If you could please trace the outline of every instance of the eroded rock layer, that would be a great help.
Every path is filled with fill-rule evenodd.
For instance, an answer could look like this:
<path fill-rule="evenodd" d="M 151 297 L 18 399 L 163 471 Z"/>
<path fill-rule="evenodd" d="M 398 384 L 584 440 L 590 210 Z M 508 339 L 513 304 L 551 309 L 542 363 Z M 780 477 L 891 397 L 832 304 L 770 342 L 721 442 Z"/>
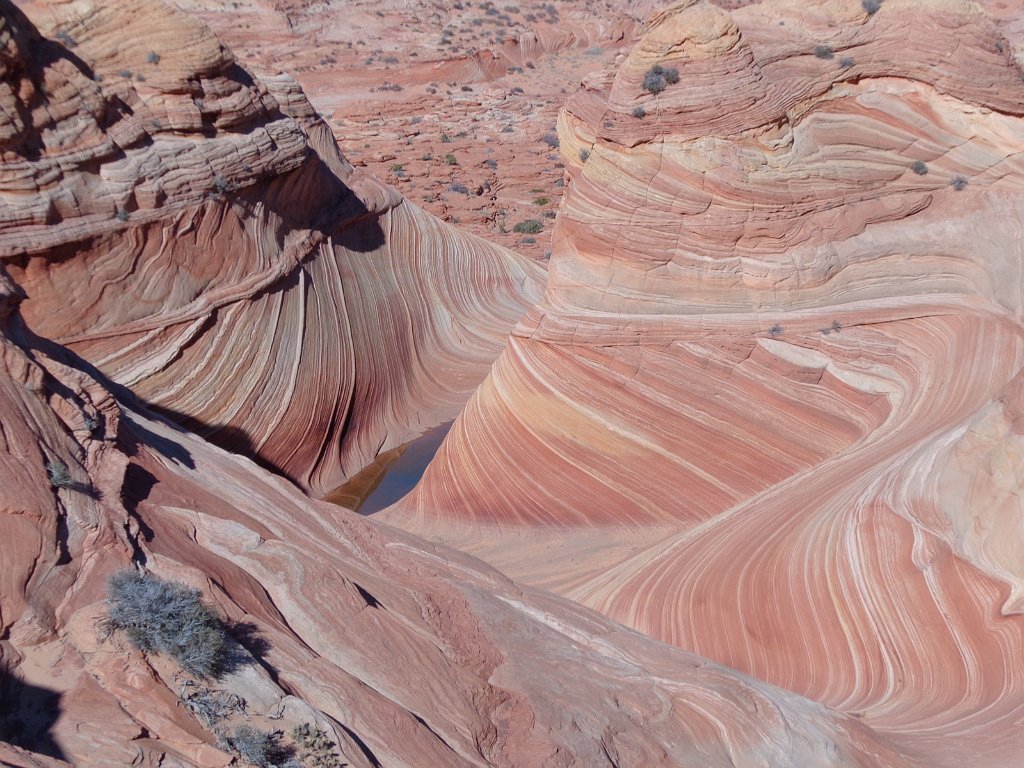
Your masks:
<path fill-rule="evenodd" d="M 885 0 L 881 3 L 771 1 L 729 12 L 695 0 L 684 0 L 659 13 L 617 72 L 590 79 L 560 114 L 559 136 L 571 180 L 562 204 L 545 298 L 520 323 L 490 376 L 469 402 L 417 489 L 382 518 L 481 555 L 515 577 L 555 589 L 649 634 L 732 665 L 855 716 L 937 765 L 1012 766 L 1024 752 L 1019 722 L 1024 712 L 1024 522 L 1020 393 L 1024 361 L 1021 224 L 1024 189 L 1024 88 L 1016 40 L 974 4 L 957 0 Z M 680 80 L 652 93 L 643 85 L 653 65 L 677 69 Z"/>
<path fill-rule="evenodd" d="M 495 357 L 509 328 L 538 294 L 542 270 L 536 264 L 444 225 L 348 164 L 294 82 L 283 75 L 257 79 L 199 22 L 162 4 L 136 0 L 127 4 L 77 5 L 63 11 L 60 40 L 44 40 L 21 14 L 5 15 L 4 85 L 10 104 L 0 130 L 5 154 L 0 201 L 0 256 L 28 296 L 22 313 L 37 333 L 59 340 L 151 405 L 226 447 L 248 453 L 317 494 L 335 487 L 375 455 L 454 415 Z"/>
<path fill-rule="evenodd" d="M 78 366 L 80 358 L 28 328 L 18 309 L 25 296 L 0 268 L 0 554 L 0 672 L 4 708 L 0 715 L 0 763 L 15 766 L 177 765 L 216 768 L 233 763 L 219 736 L 242 724 L 287 732 L 312 723 L 328 736 L 334 761 L 353 766 L 643 766 L 662 765 L 883 766 L 920 765 L 855 719 L 624 628 L 566 599 L 519 586 L 465 554 L 434 546 L 307 497 L 292 484 L 141 409 L 141 403 L 126 390 L 116 399 L 102 379 Z M 165 657 L 140 652 L 120 633 L 104 629 L 106 582 L 112 573 L 133 564 L 199 588 L 231 629 L 233 663 L 216 681 L 190 681 Z M 228 713 L 204 720 L 193 694 L 230 702 Z"/>

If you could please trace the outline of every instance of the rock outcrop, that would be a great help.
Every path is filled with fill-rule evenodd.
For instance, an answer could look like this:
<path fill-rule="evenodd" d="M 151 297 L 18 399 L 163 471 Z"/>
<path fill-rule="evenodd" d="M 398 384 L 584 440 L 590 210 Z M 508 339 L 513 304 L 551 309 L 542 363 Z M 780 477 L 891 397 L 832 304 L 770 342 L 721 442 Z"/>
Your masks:
<path fill-rule="evenodd" d="M 226 766 L 235 760 L 219 738 L 229 726 L 244 723 L 287 733 L 296 725 L 314 725 L 328 735 L 335 763 L 361 766 L 889 766 L 918 765 L 854 718 L 642 635 L 565 599 L 518 585 L 476 560 L 311 499 L 291 482 L 176 425 L 148 408 L 176 409 L 183 424 L 229 424 L 251 436 L 256 456 L 314 487 L 332 453 L 323 444 L 392 420 L 451 407 L 537 275 L 531 266 L 435 223 L 370 180 L 356 180 L 307 115 L 299 92 L 247 76 L 202 28 L 152 4 L 117 5 L 85 17 L 74 46 L 86 55 L 89 31 L 131 28 L 134 11 L 158 14 L 168 39 L 187 29 L 181 52 L 206 62 L 191 70 L 168 49 L 154 52 L 162 66 L 184 67 L 202 82 L 204 107 L 167 85 L 147 102 L 125 81 L 112 90 L 62 45 L 40 39 L 29 21 L 6 0 L 0 0 L 4 84 L 0 308 L 0 764 L 27 768 L 113 765 Z M 191 680 L 162 655 L 142 653 L 103 622 L 109 575 L 132 566 L 197 587 L 214 606 L 231 633 L 232 664 L 215 682 Z M 352 367 L 372 353 L 383 367 L 423 373 L 426 383 L 364 379 Z M 297 413 L 309 415 L 289 452 L 254 428 L 300 430 Z M 221 702 L 218 715 L 203 715 L 199 694 Z M 381 329 L 395 325 L 398 310 L 407 347 Z M 342 380 L 358 394 L 341 399 Z M 388 414 L 375 423 L 373 402 Z"/>
<path fill-rule="evenodd" d="M 472 398 L 416 490 L 381 518 L 479 555 L 519 579 L 554 589 L 633 627 L 851 714 L 932 765 L 1012 766 L 1024 751 L 1024 615 L 1021 400 L 1024 341 L 1020 210 L 1024 194 L 1024 86 L 1019 45 L 976 4 L 959 0 L 767 1 L 728 13 L 705 2 L 685 0 L 652 17 L 648 31 L 614 74 L 591 78 L 560 114 L 559 137 L 571 178 L 560 211 L 546 294 L 517 327 L 489 377 Z M 654 94 L 643 88 L 653 65 L 678 69 L 679 81 Z"/>
<path fill-rule="evenodd" d="M 542 267 L 435 220 L 389 188 L 350 167 L 294 82 L 285 76 L 257 79 L 200 22 L 159 2 L 135 1 L 61 8 L 54 40 L 43 39 L 21 14 L 5 14 L 3 81 L 9 102 L 0 131 L 5 158 L 0 206 L 0 253 L 12 278 L 28 293 L 21 313 L 36 332 L 66 345 L 160 411 L 226 447 L 249 453 L 315 494 L 336 487 L 378 453 L 454 416 L 498 354 L 508 330 L 540 293 Z"/>

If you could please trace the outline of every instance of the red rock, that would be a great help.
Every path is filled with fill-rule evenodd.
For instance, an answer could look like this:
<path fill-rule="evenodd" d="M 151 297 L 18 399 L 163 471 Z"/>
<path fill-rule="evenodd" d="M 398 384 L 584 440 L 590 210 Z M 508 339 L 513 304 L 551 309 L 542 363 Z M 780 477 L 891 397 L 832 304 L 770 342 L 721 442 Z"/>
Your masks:
<path fill-rule="evenodd" d="M 888 0 L 871 16 L 856 2 L 766 2 L 729 13 L 688 0 L 660 12 L 614 75 L 592 77 L 559 115 L 560 152 L 573 177 L 561 205 L 545 296 L 519 324 L 489 377 L 471 399 L 416 491 L 379 518 L 478 555 L 518 579 L 555 590 L 654 636 L 737 668 L 857 717 L 930 765 L 1008 766 L 1023 754 L 1024 679 L 1018 661 L 1024 651 L 1024 572 L 1017 403 L 1022 357 L 1019 229 L 1023 80 L 1005 31 L 971 2 Z M 681 80 L 655 96 L 642 91 L 643 76 L 655 63 L 678 68 Z"/>

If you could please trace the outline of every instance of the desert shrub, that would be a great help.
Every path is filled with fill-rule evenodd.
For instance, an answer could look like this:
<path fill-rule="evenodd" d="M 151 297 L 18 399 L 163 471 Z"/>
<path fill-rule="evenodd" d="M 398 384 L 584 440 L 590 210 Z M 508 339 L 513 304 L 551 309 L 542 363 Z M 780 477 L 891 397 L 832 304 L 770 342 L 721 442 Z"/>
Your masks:
<path fill-rule="evenodd" d="M 77 485 L 70 475 L 66 464 L 59 460 L 53 460 L 46 463 L 45 467 L 50 481 L 51 487 L 56 488 L 73 488 Z"/>
<path fill-rule="evenodd" d="M 552 132 L 548 132 L 541 137 L 543 142 L 550 147 L 555 148 L 559 148 L 559 140 L 556 134 Z"/>
<path fill-rule="evenodd" d="M 539 197 L 534 199 L 533 203 L 538 206 L 545 206 L 551 203 L 550 198 L 546 197 Z"/>
<path fill-rule="evenodd" d="M 404 171 L 404 165 L 399 163 L 391 165 L 390 169 L 392 172 L 399 173 Z"/>
<path fill-rule="evenodd" d="M 521 239 L 521 244 L 536 244 L 536 239 L 531 236 L 526 236 Z"/>
<path fill-rule="evenodd" d="M 448 165 L 458 165 L 458 161 L 454 154 L 448 153 L 445 157 L 445 163 Z"/>
<path fill-rule="evenodd" d="M 874 15 L 880 8 L 882 4 L 882 0 L 862 0 L 862 8 L 870 15 Z"/>
<path fill-rule="evenodd" d="M 539 234 L 543 229 L 543 225 L 541 221 L 534 219 L 527 219 L 514 225 L 513 232 L 520 234 Z"/>
<path fill-rule="evenodd" d="M 116 218 L 121 222 L 127 222 L 129 218 L 129 215 L 127 211 L 123 209 L 118 209 L 116 213 Z"/>
<path fill-rule="evenodd" d="M 223 670 L 228 653 L 225 629 L 216 613 L 203 602 L 200 591 L 181 583 L 163 580 L 152 575 L 129 570 L 123 570 L 111 575 L 108 587 L 109 610 L 107 622 L 108 629 L 124 631 L 132 643 L 141 650 L 166 654 L 188 673 L 201 678 L 217 677 Z"/>
<path fill-rule="evenodd" d="M 344 765 L 339 757 L 335 752 L 335 744 L 324 731 L 314 725 L 302 724 L 294 727 L 292 731 L 292 737 L 298 748 L 298 756 L 304 766 L 308 768 L 340 768 Z"/>
<path fill-rule="evenodd" d="M 839 61 L 840 67 L 844 69 L 848 69 L 854 66 L 855 62 L 852 57 L 842 57 Z"/>
<path fill-rule="evenodd" d="M 146 61 L 150 64 L 154 65 L 158 64 L 161 58 L 159 54 L 153 51 L 151 51 L 147 54 Z"/>
<path fill-rule="evenodd" d="M 781 334 L 783 330 L 782 326 L 777 322 L 770 327 L 768 331 L 769 335 L 773 337 L 777 336 Z"/>
<path fill-rule="evenodd" d="M 181 705 L 196 716 L 207 728 L 213 728 L 222 720 L 234 713 L 245 713 L 245 700 L 237 695 L 226 691 L 214 690 L 201 685 L 198 689 L 187 693 L 183 690 L 179 698 Z"/>
<path fill-rule="evenodd" d="M 912 163 L 910 167 L 913 172 L 918 175 L 925 175 L 929 172 L 927 166 L 923 160 L 918 160 Z"/>
<path fill-rule="evenodd" d="M 817 58 L 826 60 L 834 58 L 834 54 L 832 46 L 827 44 L 820 44 L 815 47 L 814 53 Z"/>
<path fill-rule="evenodd" d="M 460 89 L 461 91 L 466 92 L 473 92 L 473 88 L 471 86 L 467 85 L 462 85 Z"/>
<path fill-rule="evenodd" d="M 461 194 L 467 195 L 469 194 L 469 190 L 465 184 L 457 182 L 453 182 L 448 186 L 449 191 Z"/>
<path fill-rule="evenodd" d="M 585 163 L 588 159 L 590 155 L 590 150 L 583 148 L 581 148 L 579 152 L 579 157 L 580 161 Z"/>
<path fill-rule="evenodd" d="M 285 761 L 290 755 L 290 750 L 284 748 L 279 742 L 277 734 L 269 733 L 247 725 L 243 725 L 236 728 L 232 734 L 226 738 L 228 747 L 233 751 L 244 761 L 260 768 L 269 768 Z"/>
<path fill-rule="evenodd" d="M 657 94 L 665 90 L 667 86 L 667 82 L 662 73 L 660 66 L 656 65 L 648 70 L 645 74 L 643 82 L 643 89 L 653 94 Z"/>
<path fill-rule="evenodd" d="M 488 158 L 484 162 L 488 168 L 493 170 L 497 168 L 498 165 L 497 160 Z"/>
<path fill-rule="evenodd" d="M 952 179 L 951 184 L 955 191 L 961 191 L 965 189 L 968 185 L 968 181 L 963 176 L 957 175 Z"/>
<path fill-rule="evenodd" d="M 668 84 L 674 84 L 679 82 L 679 71 L 675 68 L 667 68 L 660 65 L 653 65 L 645 74 L 643 84 L 644 90 L 654 94 L 660 93 L 665 90 Z"/>
<path fill-rule="evenodd" d="M 632 117 L 637 118 L 644 118 L 646 115 L 646 111 L 644 107 L 640 106 L 635 106 L 631 113 Z"/>

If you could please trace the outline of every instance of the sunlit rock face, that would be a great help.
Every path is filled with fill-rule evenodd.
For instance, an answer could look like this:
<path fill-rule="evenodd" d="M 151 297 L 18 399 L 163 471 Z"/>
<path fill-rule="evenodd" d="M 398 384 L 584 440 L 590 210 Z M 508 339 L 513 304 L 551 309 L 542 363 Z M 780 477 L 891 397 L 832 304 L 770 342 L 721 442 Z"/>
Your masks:
<path fill-rule="evenodd" d="M 220 439 L 231 428 L 261 460 L 314 487 L 383 428 L 409 430 L 458 404 L 519 307 L 536 298 L 537 268 L 434 222 L 371 180 L 353 175 L 287 79 L 263 81 L 244 72 L 204 28 L 158 4 L 70 5 L 81 18 L 56 42 L 44 40 L 17 7 L 0 0 L 0 149 L 0 630 L 0 763 L 21 768 L 122 765 L 223 767 L 237 762 L 220 737 L 240 723 L 289 734 L 293 726 L 314 724 L 325 732 L 336 764 L 355 766 L 858 766 L 901 766 L 907 757 L 854 718 L 635 632 L 564 598 L 516 584 L 478 561 L 311 499 L 291 482 L 154 414 L 151 405 Z M 216 681 L 187 681 L 167 657 L 141 651 L 104 625 L 108 577 L 132 565 L 199 589 L 233 634 L 233 667 Z M 187 697 L 207 684 L 246 705 L 211 724 L 192 713 Z M 137 46 L 145 63 L 168 68 L 167 82 L 156 72 L 117 79 L 103 68 Z M 136 24 L 144 13 L 167 46 L 138 41 Z"/>
<path fill-rule="evenodd" d="M 884 0 L 873 14 L 862 2 L 766 2 L 732 11 L 688 0 L 652 16 L 646 33 L 614 73 L 589 79 L 560 114 L 559 137 L 571 178 L 561 207 L 546 293 L 520 324 L 412 495 L 381 518 L 480 555 L 517 578 L 554 589 L 649 634 L 740 669 L 857 717 L 930 765 L 1010 766 L 1024 754 L 1024 544 L 1022 404 L 1022 202 L 1024 198 L 1024 91 L 1016 16 L 997 22 L 977 5 L 957 0 Z M 652 65 L 678 69 L 679 82 L 650 94 L 643 83 Z"/>
<path fill-rule="evenodd" d="M 12 277 L 28 293 L 21 312 L 35 332 L 61 342 L 162 412 L 230 449 L 245 452 L 316 494 L 334 488 L 383 450 L 455 415 L 500 350 L 509 329 L 539 295 L 544 268 L 438 221 L 348 163 L 294 81 L 286 76 L 255 77 L 199 21 L 159 3 L 134 0 L 128 3 L 29 5 L 51 27 L 51 41 L 12 19 L 7 28 L 3 78 L 7 101 L 0 133 L 5 156 L 0 204 L 0 250 Z"/>

